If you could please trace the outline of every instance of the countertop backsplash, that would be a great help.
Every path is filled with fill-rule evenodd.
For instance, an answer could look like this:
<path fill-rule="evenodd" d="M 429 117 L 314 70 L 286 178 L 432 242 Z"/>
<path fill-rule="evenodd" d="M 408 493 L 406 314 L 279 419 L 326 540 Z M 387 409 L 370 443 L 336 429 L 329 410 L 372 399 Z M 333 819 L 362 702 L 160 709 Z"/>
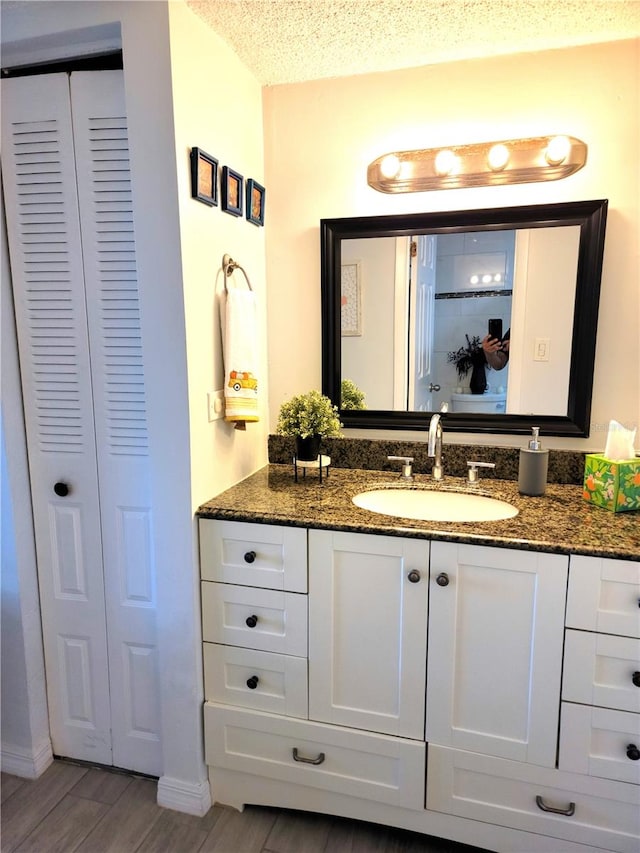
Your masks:
<path fill-rule="evenodd" d="M 336 468 L 347 468 L 384 471 L 400 471 L 399 463 L 387 460 L 389 455 L 414 457 L 413 471 L 418 474 L 431 472 L 433 461 L 427 454 L 426 434 L 424 442 L 401 441 L 382 439 L 352 439 L 348 438 L 324 439 L 321 452 L 331 457 L 331 465 Z M 495 463 L 495 469 L 482 469 L 482 479 L 518 480 L 519 448 L 455 444 L 447 444 L 445 439 L 442 451 L 443 463 L 445 474 L 455 477 L 467 477 L 467 460 L 473 460 Z M 582 485 L 584 477 L 585 452 L 550 449 L 547 482 L 557 484 Z M 268 444 L 269 462 L 276 464 L 290 464 L 295 451 L 293 438 L 277 435 L 270 435 Z M 526 436 L 521 440 L 526 446 Z"/>

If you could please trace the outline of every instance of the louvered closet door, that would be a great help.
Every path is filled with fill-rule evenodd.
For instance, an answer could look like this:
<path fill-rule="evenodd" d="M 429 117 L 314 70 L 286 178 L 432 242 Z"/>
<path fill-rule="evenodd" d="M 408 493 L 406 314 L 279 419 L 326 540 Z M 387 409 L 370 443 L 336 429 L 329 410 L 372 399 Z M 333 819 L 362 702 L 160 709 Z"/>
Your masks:
<path fill-rule="evenodd" d="M 162 771 L 160 742 L 159 691 L 156 627 L 156 594 L 151 530 L 152 521 L 144 378 L 124 84 L 122 71 L 72 73 L 71 94 L 92 374 L 105 581 L 112 720 L 113 764 L 160 776 Z"/>
<path fill-rule="evenodd" d="M 121 71 L 72 74 L 71 96 L 67 74 L 3 80 L 3 165 L 36 526 L 52 737 L 55 753 L 156 774 L 161 772 L 154 582 L 145 408 L 127 134 Z M 69 482 L 70 494 L 60 499 L 50 490 L 56 479 Z M 55 443 L 48 437 L 55 426 Z"/>

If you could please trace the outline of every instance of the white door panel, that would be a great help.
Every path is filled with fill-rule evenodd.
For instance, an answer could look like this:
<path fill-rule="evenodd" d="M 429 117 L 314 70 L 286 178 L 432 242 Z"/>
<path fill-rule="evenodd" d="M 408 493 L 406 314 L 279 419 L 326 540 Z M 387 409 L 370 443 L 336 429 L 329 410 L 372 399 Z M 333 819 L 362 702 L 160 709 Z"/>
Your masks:
<path fill-rule="evenodd" d="M 114 763 L 157 775 L 161 773 L 159 694 L 156 627 L 156 596 L 151 532 L 152 526 L 146 408 L 126 112 L 122 72 L 112 71 L 96 74 L 89 72 L 71 74 L 71 92 L 89 334 L 100 495 L 109 652 Z"/>
<path fill-rule="evenodd" d="M 154 579 L 146 427 L 133 224 L 122 72 L 72 74 L 72 101 L 66 73 L 3 80 L 3 173 L 28 443 L 53 748 L 57 754 L 154 773 L 161 772 L 158 718 Z M 68 485 L 68 495 L 59 497 L 52 489 L 57 482 Z"/>
<path fill-rule="evenodd" d="M 310 599 L 309 604 L 309 719 L 421 740 L 424 736 L 424 694 L 426 655 L 429 544 L 420 540 L 311 529 L 309 536 Z"/>
<path fill-rule="evenodd" d="M 565 599 L 568 570 L 567 556 L 444 542 L 431 543 L 431 583 L 426 731 L 428 742 L 549 767 L 555 766 L 557 741 Z"/>
<path fill-rule="evenodd" d="M 47 670 L 53 752 L 111 764 L 107 652 L 95 444 L 91 407 L 91 382 L 67 74 L 3 80 L 3 172 L 28 445 Z M 52 490 L 57 482 L 68 485 L 69 495 L 60 498 Z"/>

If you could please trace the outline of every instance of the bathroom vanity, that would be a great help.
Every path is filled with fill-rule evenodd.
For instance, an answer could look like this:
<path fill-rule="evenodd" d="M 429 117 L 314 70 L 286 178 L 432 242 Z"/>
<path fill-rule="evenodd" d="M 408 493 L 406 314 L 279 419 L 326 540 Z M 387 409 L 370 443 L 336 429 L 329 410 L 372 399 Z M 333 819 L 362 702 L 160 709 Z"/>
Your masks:
<path fill-rule="evenodd" d="M 518 506 L 516 518 L 478 523 L 408 521 L 361 510 L 350 501 L 363 487 L 395 485 L 397 476 L 374 471 L 333 470 L 321 486 L 312 475 L 295 485 L 290 466 L 271 465 L 199 508 L 205 690 L 205 750 L 214 801 L 241 808 L 250 803 L 330 813 L 395 826 L 507 853 L 518 851 L 609 851 L 637 853 L 640 837 L 640 521 L 637 514 L 612 515 L 584 502 L 579 487 L 550 485 L 544 498 L 522 498 L 513 481 L 485 481 L 478 490 Z M 462 482 L 448 478 L 441 488 L 465 487 Z"/>

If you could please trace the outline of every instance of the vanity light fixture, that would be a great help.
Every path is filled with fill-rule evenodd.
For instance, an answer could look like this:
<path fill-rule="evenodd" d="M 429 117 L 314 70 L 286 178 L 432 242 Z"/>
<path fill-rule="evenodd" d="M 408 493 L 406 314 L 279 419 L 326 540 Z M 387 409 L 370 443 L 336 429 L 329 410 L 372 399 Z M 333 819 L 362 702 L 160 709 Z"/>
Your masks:
<path fill-rule="evenodd" d="M 372 188 L 385 193 L 411 192 L 556 180 L 569 176 L 586 165 L 587 145 L 579 139 L 564 135 L 551 135 L 540 137 L 388 153 L 376 159 L 368 166 L 367 181 Z"/>
<path fill-rule="evenodd" d="M 482 274 L 474 273 L 469 278 L 469 285 L 476 286 L 480 284 L 487 284 L 492 283 L 501 284 L 503 281 L 503 275 L 499 273 L 492 274 L 488 273 Z"/>

